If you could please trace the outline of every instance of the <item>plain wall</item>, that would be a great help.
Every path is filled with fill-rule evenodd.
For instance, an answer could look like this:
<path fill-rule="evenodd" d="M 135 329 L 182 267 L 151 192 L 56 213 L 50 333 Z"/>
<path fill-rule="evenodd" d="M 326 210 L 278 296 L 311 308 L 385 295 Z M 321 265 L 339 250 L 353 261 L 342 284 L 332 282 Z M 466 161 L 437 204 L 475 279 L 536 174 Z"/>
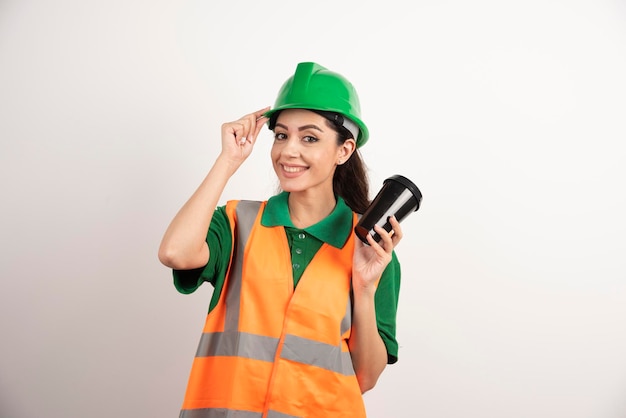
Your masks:
<path fill-rule="evenodd" d="M 170 220 L 203 179 L 219 151 L 220 124 L 270 104 L 299 61 L 315 61 L 347 76 L 358 89 L 371 140 L 362 148 L 374 193 L 389 175 L 401 174 L 413 180 L 425 194 L 421 209 L 402 222 L 405 236 L 397 250 L 403 271 L 398 321 L 399 363 L 389 366 L 365 398 L 370 417 L 485 418 L 624 418 L 626 414 L 626 235 L 624 181 L 626 177 L 626 7 L 623 1 L 330 1 L 177 1 L 171 0 L 55 1 L 1 0 L 0 5 L 0 181 L 2 201 L 0 223 L 0 416 L 4 418 L 63 417 L 177 417 L 211 294 L 209 285 L 189 296 L 176 293 L 170 271 L 157 261 L 158 244 Z M 252 156 L 233 178 L 222 198 L 269 198 L 277 186 L 269 159 L 270 133 L 265 129 Z"/>

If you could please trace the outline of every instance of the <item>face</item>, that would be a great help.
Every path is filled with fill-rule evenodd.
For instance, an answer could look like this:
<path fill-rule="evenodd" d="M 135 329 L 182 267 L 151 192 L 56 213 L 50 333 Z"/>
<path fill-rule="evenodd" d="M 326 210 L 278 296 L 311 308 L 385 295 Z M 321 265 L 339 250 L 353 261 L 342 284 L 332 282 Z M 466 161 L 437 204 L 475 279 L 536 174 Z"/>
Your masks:
<path fill-rule="evenodd" d="M 355 149 L 355 143 L 352 138 L 339 145 L 337 139 L 337 132 L 328 126 L 326 119 L 317 113 L 302 109 L 288 109 L 280 112 L 274 130 L 274 141 L 271 152 L 271 156 L 274 169 L 280 181 L 282 189 L 291 193 L 308 192 L 332 193 L 333 189 L 332 180 L 337 165 L 346 161 Z"/>

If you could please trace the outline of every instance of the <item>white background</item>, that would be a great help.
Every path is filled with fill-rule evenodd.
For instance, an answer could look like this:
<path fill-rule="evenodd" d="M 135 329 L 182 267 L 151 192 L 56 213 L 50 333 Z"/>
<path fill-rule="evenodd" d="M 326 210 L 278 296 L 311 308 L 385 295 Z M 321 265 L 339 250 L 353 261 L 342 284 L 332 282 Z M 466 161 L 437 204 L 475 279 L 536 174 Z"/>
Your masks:
<path fill-rule="evenodd" d="M 411 178 L 425 194 L 421 209 L 403 222 L 405 238 L 397 250 L 404 269 L 398 320 L 399 362 L 387 368 L 375 389 L 365 395 L 370 417 L 485 418 L 626 418 L 626 234 L 624 181 L 626 177 L 626 3 L 617 0 L 435 1 L 205 1 L 143 0 L 84 1 L 0 0 L 0 182 L 2 201 L 0 223 L 0 417 L 5 418 L 76 417 L 176 417 L 211 294 L 209 285 L 186 297 L 175 292 L 170 271 L 157 262 L 157 248 L 167 224 L 203 178 L 218 153 L 220 124 L 273 103 L 279 87 L 301 61 L 315 61 L 348 77 L 357 86 L 372 139 L 361 151 L 369 167 L 373 193 L 393 173 Z M 265 129 L 254 154 L 234 177 L 222 198 L 268 198 L 277 184 L 269 162 L 269 132 Z"/>

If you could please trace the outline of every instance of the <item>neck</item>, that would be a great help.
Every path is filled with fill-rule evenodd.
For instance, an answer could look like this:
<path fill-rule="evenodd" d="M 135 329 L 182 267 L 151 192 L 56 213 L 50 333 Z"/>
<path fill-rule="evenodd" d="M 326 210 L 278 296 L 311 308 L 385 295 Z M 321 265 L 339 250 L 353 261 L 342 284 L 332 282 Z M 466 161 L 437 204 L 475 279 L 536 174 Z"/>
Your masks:
<path fill-rule="evenodd" d="M 336 200 L 333 193 L 330 197 L 323 198 L 308 196 L 304 196 L 300 194 L 291 193 L 288 202 L 290 217 L 295 227 L 300 228 L 305 228 L 317 223 L 329 215 L 334 209 L 336 205 Z"/>

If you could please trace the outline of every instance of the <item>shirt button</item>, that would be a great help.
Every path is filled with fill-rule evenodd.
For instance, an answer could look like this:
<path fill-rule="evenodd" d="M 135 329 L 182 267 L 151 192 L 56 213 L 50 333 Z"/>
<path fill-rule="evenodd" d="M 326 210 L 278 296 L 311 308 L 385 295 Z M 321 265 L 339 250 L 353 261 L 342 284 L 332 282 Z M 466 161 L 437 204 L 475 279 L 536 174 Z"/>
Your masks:
<path fill-rule="evenodd" d="M 305 240 L 306 235 L 303 233 L 299 233 L 298 238 L 303 240 L 304 238 Z"/>
<path fill-rule="evenodd" d="M 299 255 L 302 254 L 303 251 L 301 250 L 303 249 L 297 248 L 295 249 L 295 253 Z"/>
<path fill-rule="evenodd" d="M 293 269 L 297 270 L 298 269 L 300 268 L 300 265 L 296 263 L 293 264 Z"/>

